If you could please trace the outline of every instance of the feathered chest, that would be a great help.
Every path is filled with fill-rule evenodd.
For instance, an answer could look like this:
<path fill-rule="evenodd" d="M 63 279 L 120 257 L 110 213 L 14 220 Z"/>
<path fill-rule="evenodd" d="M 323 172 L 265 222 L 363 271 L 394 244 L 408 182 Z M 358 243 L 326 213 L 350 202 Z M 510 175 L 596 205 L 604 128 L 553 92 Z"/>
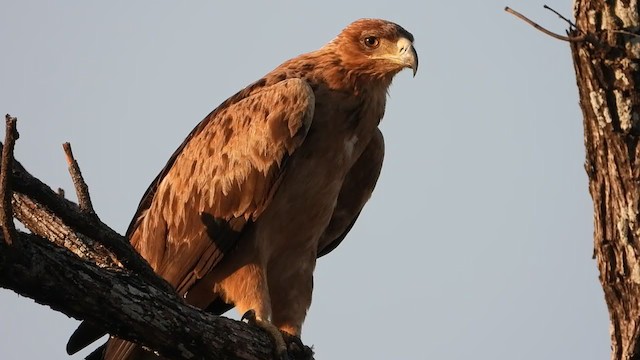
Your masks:
<path fill-rule="evenodd" d="M 385 108 L 386 96 L 369 96 L 360 96 L 340 91 L 335 91 L 320 87 L 315 90 L 315 109 L 312 123 L 302 147 L 313 149 L 310 151 L 305 151 L 307 156 L 320 157 L 328 157 L 332 162 L 345 161 L 348 166 L 353 163 L 368 143 L 384 114 Z"/>

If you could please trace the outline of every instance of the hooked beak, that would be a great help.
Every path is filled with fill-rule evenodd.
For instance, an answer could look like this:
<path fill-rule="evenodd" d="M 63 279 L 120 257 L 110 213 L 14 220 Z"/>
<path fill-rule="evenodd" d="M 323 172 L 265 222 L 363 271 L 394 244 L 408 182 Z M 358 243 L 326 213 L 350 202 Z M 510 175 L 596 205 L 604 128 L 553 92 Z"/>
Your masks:
<path fill-rule="evenodd" d="M 411 41 L 405 38 L 400 38 L 397 43 L 398 53 L 398 58 L 402 65 L 413 70 L 413 76 L 415 77 L 418 67 L 418 56 L 416 51 Z"/>

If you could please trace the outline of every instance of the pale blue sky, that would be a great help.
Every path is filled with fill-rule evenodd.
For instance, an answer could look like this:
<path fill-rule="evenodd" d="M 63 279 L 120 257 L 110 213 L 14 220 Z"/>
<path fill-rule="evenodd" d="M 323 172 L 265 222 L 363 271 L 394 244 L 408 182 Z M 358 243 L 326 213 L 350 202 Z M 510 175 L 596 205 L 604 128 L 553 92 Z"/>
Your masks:
<path fill-rule="evenodd" d="M 544 2 L 526 0 L 492 1 L 277 1 L 260 3 L 197 1 L 119 1 L 101 2 L 3 1 L 0 13 L 0 111 L 17 116 L 20 135 L 15 154 L 30 171 L 54 188 L 61 187 L 73 194 L 60 144 L 70 140 L 90 188 L 94 205 L 102 220 L 123 233 L 144 190 L 191 128 L 223 100 L 289 58 L 320 47 L 354 19 L 377 16 L 399 23 L 415 35 L 421 66 L 415 79 L 408 71 L 398 75 L 392 87 L 383 124 L 387 153 L 382 175 L 374 196 L 345 242 L 317 265 L 314 299 L 303 333 L 304 342 L 315 347 L 318 359 L 601 359 L 609 357 L 608 318 L 592 255 L 592 213 L 585 172 L 581 114 L 568 44 L 547 37 L 502 11 L 507 4 L 562 34 L 566 25 L 542 7 Z M 63 347 L 77 322 L 8 291 L 0 289 L 0 359 L 67 359 Z M 567 0 L 547 2 L 564 14 L 571 15 L 571 3 Z"/>

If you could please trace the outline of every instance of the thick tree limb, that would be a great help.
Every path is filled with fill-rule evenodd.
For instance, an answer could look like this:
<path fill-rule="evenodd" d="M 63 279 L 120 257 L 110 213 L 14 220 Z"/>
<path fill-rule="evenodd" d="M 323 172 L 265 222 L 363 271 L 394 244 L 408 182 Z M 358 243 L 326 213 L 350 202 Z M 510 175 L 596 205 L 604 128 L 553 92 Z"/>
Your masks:
<path fill-rule="evenodd" d="M 520 14 L 508 8 L 504 9 L 551 36 L 570 42 L 584 122 L 584 140 L 586 151 L 585 169 L 589 179 L 589 191 L 593 200 L 594 212 L 594 254 L 600 274 L 600 278 L 610 316 L 612 360 L 640 360 L 640 92 L 640 45 L 638 41 L 640 26 L 639 6 L 637 1 L 574 0 L 575 24 L 554 11 L 559 16 L 570 24 L 572 29 L 566 37 L 551 33 Z"/>
<path fill-rule="evenodd" d="M 76 232 L 97 241 L 114 254 L 117 259 L 128 269 L 140 275 L 144 278 L 167 291 L 172 291 L 171 286 L 156 275 L 146 261 L 133 249 L 125 238 L 100 221 L 97 216 L 82 212 L 76 204 L 63 198 L 46 185 L 26 171 L 18 161 L 14 160 L 12 182 L 14 191 L 23 194 L 45 208 L 51 213 L 56 215 L 61 221 Z"/>
<path fill-rule="evenodd" d="M 640 98 L 639 94 L 640 82 L 640 56 L 637 31 L 640 27 L 637 2 L 613 2 L 602 0 L 576 0 L 574 7 L 577 28 L 597 40 L 591 43 L 571 42 L 571 47 L 584 120 L 584 139 L 586 150 L 585 169 L 589 178 L 589 188 L 594 208 L 594 252 L 610 317 L 612 360 L 640 359 Z"/>
<path fill-rule="evenodd" d="M 81 258 L 92 262 L 99 266 L 114 268 L 123 267 L 114 255 L 101 244 L 92 239 L 77 233 L 67 226 L 57 217 L 50 212 L 43 206 L 24 195 L 19 193 L 14 193 L 12 202 L 15 217 L 33 233 L 45 238 L 57 245 L 67 249 Z"/>
<path fill-rule="evenodd" d="M 162 355 L 177 359 L 239 359 L 256 360 L 273 359 L 273 346 L 268 336 L 260 330 L 234 320 L 212 315 L 185 304 L 174 294 L 168 293 L 138 276 L 127 271 L 114 271 L 99 267 L 91 262 L 82 260 L 65 249 L 56 246 L 40 237 L 19 232 L 13 245 L 9 246 L 1 242 L 0 251 L 0 285 L 78 319 L 86 319 L 97 324 L 102 324 L 107 331 L 122 338 L 139 342 L 159 351 Z M 310 350 L 296 350 L 296 345 L 291 345 L 291 356 L 296 359 L 311 359 Z"/>

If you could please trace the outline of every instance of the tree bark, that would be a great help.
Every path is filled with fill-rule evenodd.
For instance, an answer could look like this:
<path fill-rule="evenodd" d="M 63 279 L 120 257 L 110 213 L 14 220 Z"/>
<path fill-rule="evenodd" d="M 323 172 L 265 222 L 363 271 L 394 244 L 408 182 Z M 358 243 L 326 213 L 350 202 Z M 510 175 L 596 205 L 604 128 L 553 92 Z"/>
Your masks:
<path fill-rule="evenodd" d="M 267 333 L 244 323 L 213 315 L 186 304 L 165 281 L 156 275 L 148 264 L 131 246 L 127 240 L 99 220 L 97 215 L 63 198 L 25 170 L 20 163 L 11 158 L 13 168 L 3 182 L 11 185 L 10 212 L 34 234 L 12 230 L 12 242 L 5 242 L 5 236 L 0 235 L 0 287 L 7 288 L 72 317 L 97 324 L 112 335 L 142 344 L 168 358 L 177 359 L 232 359 L 265 360 L 274 358 L 274 346 Z M 293 337 L 285 335 L 291 359 L 313 359 L 313 352 Z"/>
<path fill-rule="evenodd" d="M 19 233 L 11 246 L 0 242 L 0 285 L 78 319 L 88 319 L 122 338 L 142 343 L 168 357 L 176 359 L 237 359 L 256 360 L 273 358 L 273 346 L 268 336 L 260 330 L 223 317 L 211 315 L 180 301 L 175 294 L 170 294 L 128 271 L 114 271 L 100 267 L 89 261 L 83 261 L 67 250 L 56 246 L 44 239 L 34 235 Z"/>
<path fill-rule="evenodd" d="M 584 139 L 586 150 L 585 168 L 589 179 L 589 190 L 594 204 L 594 254 L 600 274 L 600 278 L 610 316 L 611 330 L 612 359 L 640 359 L 640 223 L 640 125 L 640 65 L 639 6 L 637 0 L 576 0 L 573 6 L 577 29 L 570 34 L 575 37 L 583 36 L 586 40 L 572 42 L 571 47 L 579 90 L 580 104 L 584 117 Z"/>

